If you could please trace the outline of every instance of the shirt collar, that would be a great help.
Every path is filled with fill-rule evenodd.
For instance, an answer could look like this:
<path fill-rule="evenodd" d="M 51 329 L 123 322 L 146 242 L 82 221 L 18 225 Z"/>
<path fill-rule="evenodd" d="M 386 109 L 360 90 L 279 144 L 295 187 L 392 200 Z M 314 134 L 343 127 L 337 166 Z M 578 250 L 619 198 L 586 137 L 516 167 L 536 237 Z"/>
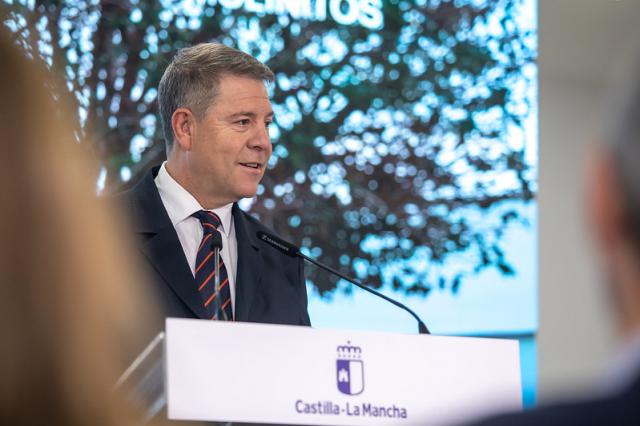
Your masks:
<path fill-rule="evenodd" d="M 178 224 L 190 218 L 193 213 L 201 210 L 205 210 L 194 197 L 171 176 L 166 169 L 166 161 L 161 166 L 155 179 L 155 182 L 170 219 L 174 227 Z M 226 205 L 215 209 L 208 209 L 216 214 L 220 218 L 224 233 L 228 234 L 231 228 L 232 214 L 232 208 L 233 202 Z"/>

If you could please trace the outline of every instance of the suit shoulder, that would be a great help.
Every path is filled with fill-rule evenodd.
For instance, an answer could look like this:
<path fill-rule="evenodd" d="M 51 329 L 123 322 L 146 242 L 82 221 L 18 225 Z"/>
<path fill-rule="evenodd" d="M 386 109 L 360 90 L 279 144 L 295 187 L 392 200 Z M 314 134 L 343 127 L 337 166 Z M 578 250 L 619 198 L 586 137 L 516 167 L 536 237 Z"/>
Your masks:
<path fill-rule="evenodd" d="M 274 230 L 268 227 L 261 222 L 254 216 L 240 209 L 240 213 L 246 221 L 247 225 L 252 227 L 254 232 L 263 231 L 261 232 L 269 233 L 274 235 L 279 236 Z"/>
<path fill-rule="evenodd" d="M 166 221 L 166 213 L 156 186 L 154 181 L 153 170 L 144 175 L 141 179 L 132 186 L 120 192 L 105 197 L 119 208 L 124 214 L 128 216 L 134 225 L 144 225 L 141 229 L 147 231 L 154 226 L 158 227 L 164 225 Z"/>
<path fill-rule="evenodd" d="M 551 426 L 573 424 L 577 425 L 598 424 L 637 425 L 640 420 L 640 401 L 637 394 L 633 396 L 634 402 L 630 405 L 629 394 L 604 398 L 596 398 L 589 400 L 560 403 L 527 410 L 520 413 L 507 414 L 491 418 L 476 424 L 480 426 L 533 425 L 540 425 Z"/>
<path fill-rule="evenodd" d="M 107 199 L 123 206 L 128 206 L 132 202 L 133 196 L 133 188 L 128 189 L 112 194 L 104 196 Z"/>
<path fill-rule="evenodd" d="M 128 213 L 134 210 L 135 203 L 138 196 L 136 192 L 136 186 L 131 187 L 113 194 L 106 195 L 101 197 L 103 199 L 107 202 L 114 205 L 122 211 Z"/>
<path fill-rule="evenodd" d="M 236 232 L 239 237 L 244 238 L 248 238 L 256 248 L 262 247 L 265 248 L 264 255 L 271 256 L 275 256 L 279 261 L 287 263 L 302 264 L 302 259 L 298 257 L 283 253 L 282 250 L 274 248 L 272 245 L 262 240 L 258 234 L 263 233 L 274 236 L 283 240 L 287 241 L 287 238 L 283 238 L 279 234 L 269 227 L 265 225 L 256 217 L 246 212 L 240 210 L 240 214 L 236 213 Z"/>

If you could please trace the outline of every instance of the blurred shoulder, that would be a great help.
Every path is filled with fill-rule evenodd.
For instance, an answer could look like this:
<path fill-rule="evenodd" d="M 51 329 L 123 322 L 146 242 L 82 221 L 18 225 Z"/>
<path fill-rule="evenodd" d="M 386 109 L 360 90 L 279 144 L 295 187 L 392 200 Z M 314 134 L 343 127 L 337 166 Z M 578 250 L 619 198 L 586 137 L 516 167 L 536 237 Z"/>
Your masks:
<path fill-rule="evenodd" d="M 519 413 L 512 413 L 489 418 L 474 424 L 478 426 L 535 425 L 553 426 L 558 425 L 640 425 L 640 389 L 637 385 L 631 389 L 614 396 L 582 400 L 582 401 L 567 402 L 530 409 Z"/>

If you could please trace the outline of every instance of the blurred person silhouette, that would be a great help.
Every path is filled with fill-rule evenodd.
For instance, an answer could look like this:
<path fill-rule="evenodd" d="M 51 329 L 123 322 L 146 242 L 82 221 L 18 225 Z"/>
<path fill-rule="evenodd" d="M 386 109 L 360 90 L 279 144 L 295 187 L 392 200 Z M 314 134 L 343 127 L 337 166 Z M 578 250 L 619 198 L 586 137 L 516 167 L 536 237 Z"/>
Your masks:
<path fill-rule="evenodd" d="M 590 223 L 603 277 L 603 282 L 615 320 L 618 333 L 622 344 L 605 377 L 590 397 L 565 401 L 519 413 L 495 417 L 478 424 L 488 425 L 640 425 L 640 77 L 640 50 L 636 50 L 626 57 L 628 61 L 617 69 L 608 102 L 604 109 L 601 141 L 591 154 L 585 174 L 586 204 L 587 219 Z"/>
<path fill-rule="evenodd" d="M 0 172 L 0 245 L 0 340 L 0 425 L 58 424 L 63 425 L 116 425 L 141 424 L 140 417 L 115 387 L 116 380 L 146 342 L 146 311 L 140 311 L 144 297 L 126 235 L 121 234 L 120 222 L 106 201 L 98 201 L 95 196 L 96 170 L 83 142 L 78 144 L 68 118 L 75 115 L 62 99 L 54 99 L 45 86 L 55 80 L 37 60 L 30 60 L 12 42 L 9 33 L 0 29 L 0 57 L 4 58 L 0 70 L 0 126 L 3 142 Z"/>

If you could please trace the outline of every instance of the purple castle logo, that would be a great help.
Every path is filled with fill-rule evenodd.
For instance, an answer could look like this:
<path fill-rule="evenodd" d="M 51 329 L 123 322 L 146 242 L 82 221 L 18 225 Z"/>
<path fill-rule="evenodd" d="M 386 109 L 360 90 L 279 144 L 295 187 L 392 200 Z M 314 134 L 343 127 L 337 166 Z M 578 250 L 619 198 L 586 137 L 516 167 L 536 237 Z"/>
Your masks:
<path fill-rule="evenodd" d="M 352 346 L 348 340 L 347 345 L 342 345 L 337 347 L 337 364 L 336 362 L 337 386 L 339 391 L 344 394 L 351 395 L 357 395 L 363 392 L 364 388 L 364 365 L 361 359 L 362 351 L 360 347 Z"/>

